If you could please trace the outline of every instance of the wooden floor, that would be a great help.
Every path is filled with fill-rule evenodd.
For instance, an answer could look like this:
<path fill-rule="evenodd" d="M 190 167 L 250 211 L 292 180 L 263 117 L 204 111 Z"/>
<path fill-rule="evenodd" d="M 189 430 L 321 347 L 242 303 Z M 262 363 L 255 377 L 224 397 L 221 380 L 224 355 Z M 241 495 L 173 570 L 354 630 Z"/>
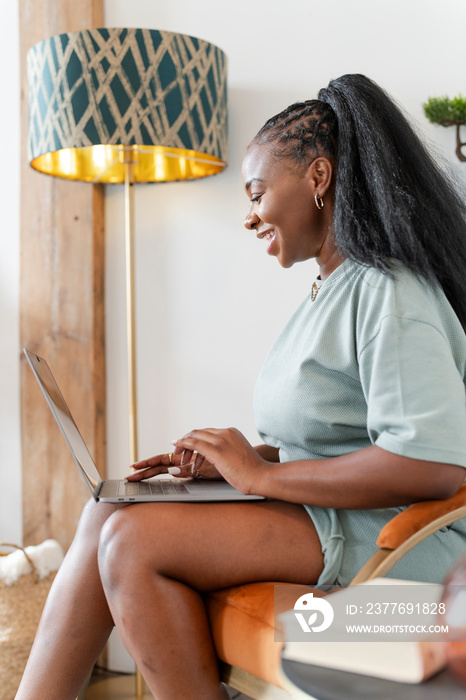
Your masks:
<path fill-rule="evenodd" d="M 86 700 L 135 700 L 136 696 L 135 691 L 135 678 L 131 675 L 119 675 L 100 671 L 96 671 L 93 675 L 92 679 L 86 694 Z M 229 689 L 231 700 L 250 700 L 246 696 L 233 690 Z M 152 695 L 147 689 L 143 700 L 154 700 Z"/>
<path fill-rule="evenodd" d="M 134 676 L 98 673 L 93 678 L 86 694 L 86 700 L 132 700 L 136 698 L 135 687 L 135 680 Z M 154 700 L 152 695 L 147 689 L 143 700 Z"/>

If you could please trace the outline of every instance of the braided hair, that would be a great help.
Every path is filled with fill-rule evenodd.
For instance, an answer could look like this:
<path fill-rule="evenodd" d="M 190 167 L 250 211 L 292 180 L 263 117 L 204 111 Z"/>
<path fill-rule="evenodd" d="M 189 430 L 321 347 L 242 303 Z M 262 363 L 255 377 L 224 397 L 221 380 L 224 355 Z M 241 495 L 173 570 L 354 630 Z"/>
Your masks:
<path fill-rule="evenodd" d="M 412 271 L 431 283 L 439 282 L 462 324 L 466 329 L 466 205 L 455 185 L 429 153 L 399 107 L 378 85 L 363 75 L 354 74 L 341 76 L 319 92 L 318 99 L 294 104 L 266 122 L 252 143 L 269 143 L 275 156 L 292 158 L 297 164 L 306 165 L 319 155 L 330 157 L 335 164 L 334 233 L 336 245 L 341 255 L 391 274 L 394 259 L 400 261 Z"/>
<path fill-rule="evenodd" d="M 255 137 L 252 143 L 271 143 L 273 153 L 278 157 L 282 156 L 294 158 L 299 165 L 307 165 L 317 153 L 336 157 L 336 136 L 337 124 L 335 115 L 331 107 L 318 100 L 309 100 L 304 102 L 297 102 L 267 121 Z"/>

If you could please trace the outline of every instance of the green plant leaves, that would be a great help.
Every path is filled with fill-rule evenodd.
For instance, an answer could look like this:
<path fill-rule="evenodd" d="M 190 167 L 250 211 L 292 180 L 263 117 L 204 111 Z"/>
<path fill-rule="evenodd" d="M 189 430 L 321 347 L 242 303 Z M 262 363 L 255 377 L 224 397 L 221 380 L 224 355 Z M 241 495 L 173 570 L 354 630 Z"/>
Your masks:
<path fill-rule="evenodd" d="M 449 126 L 457 124 L 466 124 L 466 99 L 460 95 L 451 99 L 445 96 L 428 98 L 427 102 L 423 104 L 424 114 L 430 122 L 440 124 L 444 126 Z"/>

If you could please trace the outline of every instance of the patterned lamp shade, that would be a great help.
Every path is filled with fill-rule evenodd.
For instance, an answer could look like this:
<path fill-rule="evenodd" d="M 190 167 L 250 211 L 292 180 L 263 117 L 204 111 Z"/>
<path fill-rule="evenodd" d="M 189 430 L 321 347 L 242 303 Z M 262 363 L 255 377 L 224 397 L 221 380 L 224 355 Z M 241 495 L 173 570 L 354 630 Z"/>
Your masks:
<path fill-rule="evenodd" d="M 139 29 L 105 28 L 57 35 L 34 45 L 28 53 L 29 111 L 29 157 L 32 167 L 51 175 L 94 182 L 115 183 L 125 180 L 124 162 L 132 161 L 134 182 L 166 181 L 197 178 L 221 172 L 227 165 L 227 63 L 225 54 L 216 46 L 194 37 L 165 31 Z"/>

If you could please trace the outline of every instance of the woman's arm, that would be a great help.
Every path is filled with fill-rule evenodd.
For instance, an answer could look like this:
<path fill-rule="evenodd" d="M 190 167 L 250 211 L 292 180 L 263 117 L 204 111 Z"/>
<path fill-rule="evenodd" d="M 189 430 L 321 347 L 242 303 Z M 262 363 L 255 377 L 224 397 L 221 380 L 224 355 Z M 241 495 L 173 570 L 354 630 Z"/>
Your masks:
<path fill-rule="evenodd" d="M 260 494 L 289 501 L 306 503 L 326 507 L 353 509 L 380 508 L 405 505 L 424 500 L 449 498 L 458 490 L 466 475 L 465 469 L 460 466 L 414 459 L 400 456 L 382 449 L 374 445 L 340 457 L 321 460 L 302 460 L 267 466 L 258 473 L 255 482 Z"/>
<path fill-rule="evenodd" d="M 173 444 L 178 448 L 196 450 L 212 463 L 225 479 L 241 491 L 292 502 L 327 507 L 353 509 L 380 508 L 405 505 L 424 500 L 447 498 L 455 493 L 465 478 L 464 467 L 403 457 L 382 449 L 374 445 L 340 457 L 317 460 L 301 460 L 283 463 L 274 463 L 263 458 L 247 441 L 239 431 L 231 429 L 218 429 L 195 430 Z"/>

